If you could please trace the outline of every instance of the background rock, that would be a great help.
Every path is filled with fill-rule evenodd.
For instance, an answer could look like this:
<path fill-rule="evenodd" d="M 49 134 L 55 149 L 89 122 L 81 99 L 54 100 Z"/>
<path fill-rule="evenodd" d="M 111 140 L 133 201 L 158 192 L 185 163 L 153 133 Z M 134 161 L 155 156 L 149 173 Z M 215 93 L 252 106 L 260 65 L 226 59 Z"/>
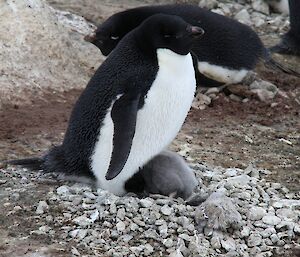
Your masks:
<path fill-rule="evenodd" d="M 84 34 L 89 33 L 94 27 L 89 25 L 82 19 L 70 14 L 60 13 L 47 5 L 43 0 L 26 0 L 20 1 L 6 0 L 0 0 L 0 54 L 1 58 L 0 69 L 1 73 L 0 80 L 1 85 L 0 90 L 0 105 L 7 103 L 15 103 L 21 100 L 26 102 L 26 95 L 33 94 L 40 95 L 48 90 L 55 91 L 61 91 L 73 88 L 83 88 L 87 83 L 95 67 L 99 65 L 102 56 L 96 48 L 83 40 Z"/>

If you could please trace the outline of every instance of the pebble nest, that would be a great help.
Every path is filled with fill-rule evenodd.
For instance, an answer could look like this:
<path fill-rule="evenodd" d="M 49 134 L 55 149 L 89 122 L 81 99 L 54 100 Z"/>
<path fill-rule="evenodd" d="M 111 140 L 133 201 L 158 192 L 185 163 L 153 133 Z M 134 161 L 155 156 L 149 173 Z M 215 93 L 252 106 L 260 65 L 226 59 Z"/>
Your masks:
<path fill-rule="evenodd" d="M 300 243 L 300 193 L 292 193 L 280 184 L 267 182 L 263 177 L 270 172 L 266 170 L 260 170 L 250 165 L 245 170 L 233 168 L 209 167 L 202 164 L 192 165 L 199 182 L 194 194 L 187 201 L 159 195 L 151 195 L 145 198 L 140 198 L 131 194 L 121 197 L 116 196 L 108 192 L 85 184 L 65 182 L 63 186 L 56 186 L 40 199 L 31 209 L 39 220 L 37 229 L 29 232 L 31 236 L 47 236 L 51 241 L 65 246 L 69 244 L 73 245 L 71 251 L 73 256 L 112 256 L 116 257 L 127 256 L 259 256 L 280 256 L 291 249 L 296 249 Z M 53 175 L 29 172 L 25 169 L 16 169 L 9 167 L 2 171 L 1 184 L 12 183 L 18 179 L 21 184 L 14 187 L 7 186 L 4 190 L 3 199 L 8 201 L 3 205 L 10 206 L 11 211 L 7 215 L 15 215 L 19 212 L 25 212 L 22 206 L 18 206 L 18 198 L 33 186 L 34 182 L 52 183 L 57 184 L 57 177 Z"/>

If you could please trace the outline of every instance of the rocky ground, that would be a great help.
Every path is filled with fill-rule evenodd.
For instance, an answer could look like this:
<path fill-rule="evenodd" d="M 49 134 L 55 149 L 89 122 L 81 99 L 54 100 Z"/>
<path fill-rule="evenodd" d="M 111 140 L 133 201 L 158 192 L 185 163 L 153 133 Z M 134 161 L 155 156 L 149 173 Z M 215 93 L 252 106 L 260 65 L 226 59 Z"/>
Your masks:
<path fill-rule="evenodd" d="M 171 147 L 185 157 L 194 169 L 199 181 L 195 196 L 199 206 L 192 206 L 184 201 L 155 195 L 144 199 L 128 196 L 120 198 L 90 186 L 57 179 L 55 175 L 45 175 L 11 167 L 2 167 L 0 174 L 0 256 L 180 256 L 299 256 L 299 239 L 300 197 L 299 193 L 300 167 L 300 119 L 299 115 L 300 97 L 300 79 L 260 66 L 257 70 L 260 78 L 272 82 L 272 86 L 259 83 L 263 94 L 258 94 L 254 85 L 238 85 L 201 92 L 184 126 Z M 4 105 L 0 111 L 0 159 L 13 158 L 37 155 L 61 141 L 73 103 L 80 93 L 81 89 L 66 89 L 62 91 L 44 91 L 41 97 L 29 94 L 25 104 Z M 238 1 L 234 5 L 229 1 L 205 1 L 210 3 L 213 10 L 236 18 L 252 26 L 269 46 L 289 27 L 285 16 L 269 13 L 262 1 Z M 75 12 L 96 23 L 101 21 L 114 12 L 130 6 L 155 3 L 154 1 L 96 1 L 48 0 L 56 8 Z M 274 56 L 277 60 L 299 71 L 299 58 Z"/>

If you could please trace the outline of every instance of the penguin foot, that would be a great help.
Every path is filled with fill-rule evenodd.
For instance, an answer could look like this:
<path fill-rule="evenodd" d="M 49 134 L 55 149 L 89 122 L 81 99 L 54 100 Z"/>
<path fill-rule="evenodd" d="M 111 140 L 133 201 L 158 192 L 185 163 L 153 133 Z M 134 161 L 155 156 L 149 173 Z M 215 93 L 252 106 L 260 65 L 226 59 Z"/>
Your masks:
<path fill-rule="evenodd" d="M 268 49 L 273 53 L 275 53 L 289 55 L 293 55 L 300 56 L 300 42 L 296 39 L 288 34 L 287 34 L 283 36 L 280 42 L 276 45 Z"/>
<path fill-rule="evenodd" d="M 212 230 L 210 231 L 218 230 L 225 231 L 229 228 L 237 229 L 241 226 L 242 218 L 236 207 L 230 198 L 226 196 L 221 192 L 213 192 L 208 198 L 208 199 L 199 206 L 196 211 L 196 220 L 198 224 L 198 228 L 202 231 L 205 230 Z"/>

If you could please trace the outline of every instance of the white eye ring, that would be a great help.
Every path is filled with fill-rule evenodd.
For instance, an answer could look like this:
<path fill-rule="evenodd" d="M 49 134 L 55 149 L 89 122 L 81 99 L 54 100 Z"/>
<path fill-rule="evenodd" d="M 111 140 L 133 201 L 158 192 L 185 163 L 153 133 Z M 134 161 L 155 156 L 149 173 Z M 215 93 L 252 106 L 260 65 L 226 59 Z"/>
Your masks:
<path fill-rule="evenodd" d="M 111 36 L 111 39 L 114 40 L 118 40 L 119 38 L 119 36 Z"/>

